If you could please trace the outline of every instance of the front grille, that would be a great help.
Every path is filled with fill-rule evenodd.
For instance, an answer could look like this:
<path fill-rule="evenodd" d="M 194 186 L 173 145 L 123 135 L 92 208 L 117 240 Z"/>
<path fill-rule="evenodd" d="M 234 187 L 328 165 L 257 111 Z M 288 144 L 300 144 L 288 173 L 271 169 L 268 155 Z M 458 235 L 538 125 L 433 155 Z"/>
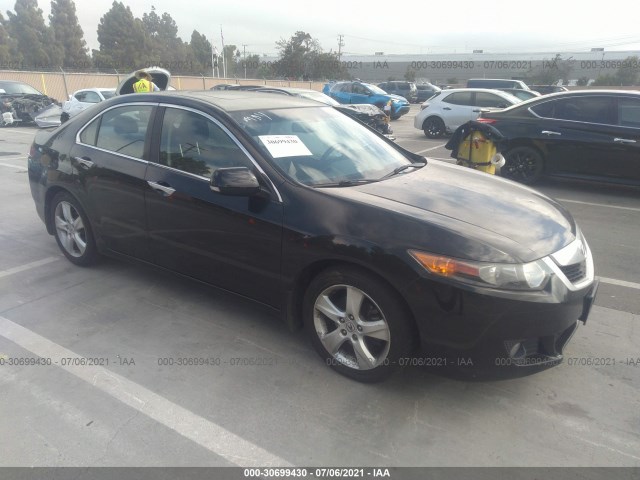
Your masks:
<path fill-rule="evenodd" d="M 586 275 L 586 260 L 581 262 L 564 266 L 558 266 L 570 282 L 575 283 L 583 279 Z"/>

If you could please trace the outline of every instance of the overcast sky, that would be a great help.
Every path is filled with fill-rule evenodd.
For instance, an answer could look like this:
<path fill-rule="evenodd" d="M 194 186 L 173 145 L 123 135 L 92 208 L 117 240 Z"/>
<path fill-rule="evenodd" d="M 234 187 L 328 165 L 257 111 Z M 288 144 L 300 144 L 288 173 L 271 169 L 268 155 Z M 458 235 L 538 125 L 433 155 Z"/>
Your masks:
<path fill-rule="evenodd" d="M 300 29 L 318 39 L 324 51 L 337 50 L 338 34 L 344 34 L 343 52 L 347 54 L 452 53 L 466 53 L 478 48 L 488 52 L 539 52 L 584 51 L 594 47 L 603 47 L 607 50 L 640 50 L 640 6 L 628 0 L 612 0 L 597 3 L 595 7 L 585 1 L 580 8 L 574 2 L 540 0 L 533 2 L 508 2 L 468 0 L 443 1 L 407 0 L 395 2 L 332 0 L 317 0 L 279 1 L 249 0 L 217 2 L 210 0 L 153 0 L 136 2 L 130 6 L 134 15 L 140 17 L 154 5 L 159 16 L 166 11 L 173 17 L 179 28 L 179 37 L 188 42 L 194 29 L 204 34 L 220 49 L 220 24 L 223 28 L 225 44 L 246 45 L 247 53 L 276 54 L 275 41 L 288 37 Z M 89 47 L 98 48 L 96 28 L 101 16 L 111 8 L 112 0 L 76 0 L 77 14 Z M 6 11 L 14 8 L 15 0 L 0 0 L 0 8 L 6 19 Z M 38 0 L 47 22 L 50 9 L 50 1 Z M 390 6 L 380 9 L 381 3 Z"/>

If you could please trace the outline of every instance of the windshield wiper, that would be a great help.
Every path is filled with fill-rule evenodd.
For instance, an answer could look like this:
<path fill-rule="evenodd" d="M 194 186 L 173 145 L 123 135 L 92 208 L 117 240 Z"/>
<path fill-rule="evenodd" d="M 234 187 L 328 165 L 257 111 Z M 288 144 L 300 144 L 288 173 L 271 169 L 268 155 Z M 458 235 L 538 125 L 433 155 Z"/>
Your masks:
<path fill-rule="evenodd" d="M 403 171 L 410 168 L 420 168 L 424 167 L 427 163 L 425 162 L 423 163 L 414 163 L 403 165 L 399 167 L 398 167 L 391 172 L 381 177 L 379 180 L 382 180 L 390 177 L 402 172 Z"/>
<path fill-rule="evenodd" d="M 317 184 L 313 184 L 309 186 L 316 187 L 346 187 L 371 183 L 379 181 L 379 179 L 359 179 L 357 180 L 343 180 L 339 182 L 329 183 Z"/>

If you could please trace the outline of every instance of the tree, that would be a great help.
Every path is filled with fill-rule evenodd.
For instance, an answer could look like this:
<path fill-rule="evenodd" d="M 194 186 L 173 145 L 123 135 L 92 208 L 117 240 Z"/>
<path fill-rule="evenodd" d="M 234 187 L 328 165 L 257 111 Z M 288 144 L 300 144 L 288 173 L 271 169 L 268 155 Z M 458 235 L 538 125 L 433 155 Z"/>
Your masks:
<path fill-rule="evenodd" d="M 142 23 L 145 35 L 146 55 L 147 63 L 156 65 L 167 68 L 174 71 L 181 71 L 188 70 L 188 64 L 185 60 L 187 53 L 186 47 L 180 38 L 177 36 L 178 28 L 176 23 L 169 13 L 165 12 L 160 16 L 157 15 L 153 6 L 152 11 L 148 14 L 143 14 Z"/>
<path fill-rule="evenodd" d="M 274 63 L 273 70 L 277 76 L 288 78 L 316 79 L 335 78 L 349 78 L 348 72 L 339 59 L 338 55 L 333 53 L 323 53 L 319 43 L 309 33 L 298 31 L 288 40 L 282 39 L 276 43 L 276 47 L 279 51 L 280 57 L 278 61 Z"/>
<path fill-rule="evenodd" d="M 88 50 L 83 35 L 83 30 L 79 24 L 76 12 L 76 8 L 73 0 L 51 0 L 51 14 L 49 15 L 50 29 L 55 47 L 62 53 L 62 66 L 65 68 L 85 68 L 90 66 L 90 60 L 88 54 Z"/>
<path fill-rule="evenodd" d="M 614 74 L 600 75 L 593 83 L 594 86 L 630 86 L 638 84 L 638 68 L 640 64 L 640 59 L 636 56 L 630 56 L 621 62 L 621 65 Z"/>
<path fill-rule="evenodd" d="M 586 76 L 582 76 L 584 77 L 580 77 L 577 81 L 577 86 L 587 86 L 589 82 L 589 78 Z"/>
<path fill-rule="evenodd" d="M 16 68 L 19 66 L 21 59 L 18 55 L 18 53 L 15 48 L 15 43 L 9 36 L 6 26 L 7 22 L 2 14 L 0 12 L 0 64 L 10 68 Z"/>
<path fill-rule="evenodd" d="M 207 39 L 205 35 L 201 34 L 195 29 L 192 33 L 188 51 L 188 56 L 193 59 L 194 65 L 194 70 L 203 74 L 205 70 L 211 73 L 212 69 L 211 61 L 212 53 L 212 45 Z"/>
<path fill-rule="evenodd" d="M 409 82 L 415 82 L 417 73 L 416 70 L 412 69 L 410 65 L 408 65 L 404 76 L 405 80 Z"/>
<path fill-rule="evenodd" d="M 528 83 L 540 85 L 550 85 L 555 84 L 560 80 L 564 83 L 568 83 L 570 75 L 573 70 L 573 61 L 569 59 L 563 59 L 560 54 L 556 54 L 554 58 L 550 60 L 543 60 L 541 64 L 528 72 Z"/>
<path fill-rule="evenodd" d="M 141 19 L 134 18 L 130 8 L 121 2 L 114 1 L 111 8 L 100 20 L 97 31 L 100 50 L 93 50 L 94 62 L 96 66 L 104 68 L 112 68 L 117 70 L 129 72 L 145 65 L 148 56 L 145 50 L 145 34 Z"/>
<path fill-rule="evenodd" d="M 7 29 L 10 38 L 14 40 L 17 51 L 27 66 L 31 68 L 52 68 L 52 64 L 50 54 L 52 49 L 50 47 L 51 44 L 50 33 L 45 24 L 42 10 L 37 7 L 37 0 L 16 0 L 15 9 L 15 13 L 7 12 L 8 16 Z"/>

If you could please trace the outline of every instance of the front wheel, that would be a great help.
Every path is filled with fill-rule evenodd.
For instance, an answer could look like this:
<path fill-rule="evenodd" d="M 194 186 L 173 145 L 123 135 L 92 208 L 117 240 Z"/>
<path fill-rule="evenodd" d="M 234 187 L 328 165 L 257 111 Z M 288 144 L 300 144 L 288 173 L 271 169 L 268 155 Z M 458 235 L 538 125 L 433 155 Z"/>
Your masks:
<path fill-rule="evenodd" d="M 423 129 L 426 136 L 433 139 L 438 138 L 444 136 L 446 132 L 446 128 L 444 123 L 441 118 L 435 117 L 430 117 L 425 120 L 423 125 Z"/>
<path fill-rule="evenodd" d="M 345 267 L 323 271 L 314 279 L 307 290 L 304 300 L 304 315 L 305 327 L 313 346 L 328 365 L 343 375 L 362 382 L 374 382 L 383 380 L 398 367 L 398 359 L 410 354 L 412 349 L 412 324 L 407 310 L 395 292 L 389 287 L 371 275 L 359 269 Z"/>
<path fill-rule="evenodd" d="M 51 206 L 52 223 L 55 229 L 55 237 L 60 249 L 67 258 L 73 263 L 80 266 L 87 266 L 93 264 L 99 258 L 93 234 L 88 218 L 76 199 L 67 192 L 61 192 L 54 197 Z"/>
<path fill-rule="evenodd" d="M 528 185 L 535 183 L 541 176 L 543 169 L 544 158 L 538 150 L 528 146 L 521 146 L 509 150 L 504 154 L 505 160 L 505 164 L 501 169 L 500 174 L 505 177 L 519 182 Z"/>

